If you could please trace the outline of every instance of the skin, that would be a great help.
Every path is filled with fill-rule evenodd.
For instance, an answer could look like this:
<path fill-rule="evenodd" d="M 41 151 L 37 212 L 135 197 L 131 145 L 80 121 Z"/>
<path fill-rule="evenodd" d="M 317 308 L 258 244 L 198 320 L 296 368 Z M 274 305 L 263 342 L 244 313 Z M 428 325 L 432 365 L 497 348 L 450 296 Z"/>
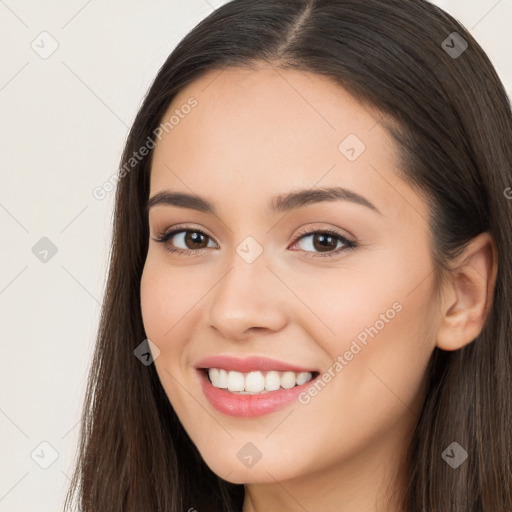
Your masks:
<path fill-rule="evenodd" d="M 445 283 L 441 300 L 436 301 L 428 239 L 428 207 L 422 198 L 396 175 L 397 146 L 380 122 L 380 114 L 361 104 L 328 78 L 262 64 L 258 69 L 229 68 L 209 73 L 184 89 L 176 96 L 164 119 L 193 96 L 199 104 L 157 143 L 152 161 L 150 195 L 166 190 L 197 194 L 216 205 L 217 215 L 169 205 L 155 205 L 149 212 L 150 241 L 141 282 L 141 307 L 146 335 L 161 351 L 155 362 L 160 380 L 183 426 L 213 472 L 231 482 L 247 484 L 243 512 L 272 510 L 295 511 L 377 512 L 397 510 L 385 500 L 392 491 L 398 492 L 406 474 L 401 463 L 425 395 L 425 370 L 435 346 L 453 351 L 471 342 L 482 329 L 496 274 L 496 251 L 489 234 L 478 235 L 456 262 L 460 266 Z M 216 410 L 203 395 L 194 366 L 203 357 L 218 354 L 266 356 L 326 372 L 360 334 L 398 301 L 402 308 L 366 344 L 307 405 L 295 402 L 278 411 L 249 420 L 228 416 Z M 309 204 L 287 213 L 272 214 L 266 207 L 272 196 L 300 189 L 338 185 L 357 192 L 373 203 L 381 213 L 346 200 Z M 185 223 L 208 235 L 202 244 L 186 243 L 182 232 L 166 243 L 197 252 L 188 256 L 169 252 L 154 240 L 165 230 Z M 354 249 L 343 249 L 332 257 L 321 257 L 345 246 L 337 240 L 322 253 L 312 234 L 296 242 L 300 227 L 312 231 L 332 228 L 360 245 Z M 349 161 L 337 148 L 348 134 L 356 134 L 367 148 L 355 161 Z M 235 250 L 250 235 L 264 250 L 250 265 Z M 253 467 L 245 467 L 236 454 L 247 442 L 253 443 L 263 455 Z"/>

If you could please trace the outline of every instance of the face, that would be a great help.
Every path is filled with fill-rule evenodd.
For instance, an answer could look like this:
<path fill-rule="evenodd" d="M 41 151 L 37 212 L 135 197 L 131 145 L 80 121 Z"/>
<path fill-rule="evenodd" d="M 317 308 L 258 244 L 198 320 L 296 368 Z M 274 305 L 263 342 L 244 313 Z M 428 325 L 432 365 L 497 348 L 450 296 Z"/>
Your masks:
<path fill-rule="evenodd" d="M 429 249 L 426 203 L 396 175 L 397 150 L 378 113 L 362 105 L 330 79 L 302 72 L 262 66 L 252 70 L 230 68 L 210 73 L 181 90 L 162 120 L 176 116 L 157 142 L 153 157 L 150 182 L 149 247 L 141 281 L 141 308 L 146 335 L 160 351 L 155 363 L 161 383 L 182 424 L 211 470 L 235 484 L 300 478 L 341 466 L 355 468 L 370 453 L 384 462 L 395 460 L 417 417 L 424 392 L 426 366 L 435 345 L 436 322 L 432 266 Z M 158 195 L 165 192 L 200 196 L 201 202 Z M 289 196 L 303 190 L 311 192 L 337 187 L 339 193 Z M 204 368 L 213 368 L 211 383 Z"/>

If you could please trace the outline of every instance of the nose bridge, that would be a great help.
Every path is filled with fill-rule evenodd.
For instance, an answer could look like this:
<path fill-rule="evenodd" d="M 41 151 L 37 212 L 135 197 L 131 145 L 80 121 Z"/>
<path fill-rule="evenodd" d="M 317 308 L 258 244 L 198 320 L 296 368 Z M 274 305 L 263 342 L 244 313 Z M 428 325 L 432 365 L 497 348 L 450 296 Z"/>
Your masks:
<path fill-rule="evenodd" d="M 278 280 L 268 268 L 269 260 L 262 246 L 252 237 L 248 236 L 235 248 L 233 254 L 228 259 L 229 268 L 212 291 L 209 313 L 209 323 L 226 337 L 235 338 L 242 335 L 248 329 L 257 327 L 275 330 L 279 329 L 285 321 L 285 311 L 279 299 Z"/>

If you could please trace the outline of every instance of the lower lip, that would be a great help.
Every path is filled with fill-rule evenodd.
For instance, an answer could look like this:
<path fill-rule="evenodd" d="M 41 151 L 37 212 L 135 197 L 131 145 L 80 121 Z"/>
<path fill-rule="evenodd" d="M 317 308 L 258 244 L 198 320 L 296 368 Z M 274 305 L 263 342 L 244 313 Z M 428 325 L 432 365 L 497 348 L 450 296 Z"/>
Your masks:
<path fill-rule="evenodd" d="M 212 405 L 219 411 L 227 415 L 246 418 L 252 418 L 264 415 L 278 410 L 283 408 L 292 402 L 315 381 L 318 376 L 304 384 L 288 389 L 281 389 L 260 394 L 246 395 L 232 393 L 224 389 L 214 387 L 203 370 L 198 370 L 200 376 L 202 388 L 205 395 Z"/>

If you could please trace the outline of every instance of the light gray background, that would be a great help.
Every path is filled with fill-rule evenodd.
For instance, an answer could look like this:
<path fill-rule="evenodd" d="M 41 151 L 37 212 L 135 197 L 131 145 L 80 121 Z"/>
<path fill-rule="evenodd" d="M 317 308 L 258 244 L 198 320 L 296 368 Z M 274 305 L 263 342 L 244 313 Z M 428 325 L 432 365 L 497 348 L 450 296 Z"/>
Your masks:
<path fill-rule="evenodd" d="M 116 173 L 125 138 L 146 91 L 162 63 L 179 41 L 193 26 L 225 1 L 203 0 L 155 0 L 151 2 L 111 0 L 35 1 L 0 0 L 0 38 L 3 58 L 0 70 L 1 145 L 0 156 L 1 185 L 0 190 L 0 315 L 1 341 L 0 374 L 0 512 L 59 511 L 62 507 L 74 459 L 87 372 L 92 354 L 106 274 L 114 191 L 99 201 L 91 192 Z M 487 52 L 510 93 L 512 93 L 512 0 L 439 0 L 434 2 L 461 20 Z M 45 236 L 57 247 L 57 253 L 43 262 L 31 250 Z M 51 463 L 54 449 L 59 457 L 46 469 L 40 467 Z M 46 55 L 57 44 L 54 54 Z"/>

